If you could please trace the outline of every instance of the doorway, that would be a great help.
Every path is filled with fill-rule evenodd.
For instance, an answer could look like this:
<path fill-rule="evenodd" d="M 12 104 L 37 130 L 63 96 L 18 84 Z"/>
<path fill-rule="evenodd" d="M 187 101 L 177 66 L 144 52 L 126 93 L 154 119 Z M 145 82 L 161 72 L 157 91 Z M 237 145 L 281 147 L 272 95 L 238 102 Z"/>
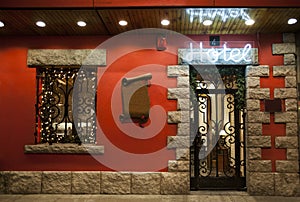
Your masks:
<path fill-rule="evenodd" d="M 190 66 L 190 81 L 194 94 L 192 99 L 191 124 L 190 170 L 191 190 L 210 189 L 245 189 L 246 185 L 245 137 L 245 115 L 244 111 L 245 107 L 245 66 Z"/>

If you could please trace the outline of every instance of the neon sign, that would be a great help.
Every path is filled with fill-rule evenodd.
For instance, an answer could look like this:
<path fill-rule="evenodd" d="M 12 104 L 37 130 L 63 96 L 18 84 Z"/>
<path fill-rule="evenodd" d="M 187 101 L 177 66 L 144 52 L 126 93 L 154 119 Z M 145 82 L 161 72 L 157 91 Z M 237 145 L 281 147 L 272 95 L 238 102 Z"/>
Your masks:
<path fill-rule="evenodd" d="M 203 48 L 203 42 L 199 42 L 199 48 L 194 48 L 191 42 L 188 49 L 179 49 L 179 64 L 185 63 L 188 64 L 254 64 L 258 63 L 257 61 L 257 57 L 255 57 L 255 52 L 257 55 L 256 49 L 253 49 L 250 43 L 246 44 L 243 48 L 228 48 L 226 43 L 220 48 Z"/>
<path fill-rule="evenodd" d="M 194 18 L 197 17 L 201 23 L 206 19 L 210 19 L 213 20 L 217 17 L 220 17 L 223 22 L 225 22 L 230 18 L 240 18 L 246 21 L 251 20 L 250 16 L 248 14 L 244 8 L 231 8 L 225 9 L 227 8 L 221 9 L 217 9 L 205 8 L 199 9 L 196 8 L 192 9 L 187 9 L 187 12 L 190 16 L 190 22 L 193 22 Z"/>

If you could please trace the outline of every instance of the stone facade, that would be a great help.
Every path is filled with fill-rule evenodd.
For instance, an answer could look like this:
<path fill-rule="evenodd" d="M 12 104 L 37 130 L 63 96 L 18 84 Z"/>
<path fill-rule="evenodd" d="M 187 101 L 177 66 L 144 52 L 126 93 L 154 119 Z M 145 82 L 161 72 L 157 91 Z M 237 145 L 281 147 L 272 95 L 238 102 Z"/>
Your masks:
<path fill-rule="evenodd" d="M 247 184 L 248 192 L 252 195 L 269 195 L 296 196 L 300 196 L 299 167 L 298 157 L 299 147 L 298 143 L 297 90 L 295 52 L 295 38 L 293 34 L 283 34 L 284 43 L 278 44 L 273 44 L 272 50 L 274 55 L 283 54 L 284 58 L 284 65 L 270 67 L 265 65 L 261 66 L 248 66 L 246 72 L 247 94 L 246 92 L 247 114 Z M 270 88 L 261 88 L 257 78 L 269 77 L 271 70 L 273 77 L 280 77 L 284 79 L 285 85 L 280 88 L 274 88 L 274 98 L 280 99 L 284 105 L 282 112 L 266 112 L 260 105 L 266 99 L 270 99 Z M 285 128 L 285 134 L 271 138 L 271 134 L 267 134 L 263 132 L 263 125 L 271 123 L 271 113 L 274 118 L 273 124 L 284 124 Z M 274 160 L 275 162 L 262 157 L 262 149 L 280 149 L 280 151 L 286 151 L 286 158 L 283 160 Z"/>
<path fill-rule="evenodd" d="M 284 65 L 270 67 L 266 65 L 250 66 L 246 67 L 246 106 L 247 110 L 246 131 L 246 171 L 248 192 L 252 195 L 267 195 L 300 196 L 299 169 L 299 155 L 297 113 L 297 102 L 295 48 L 295 41 L 292 34 L 284 34 L 284 44 L 274 44 L 272 48 L 274 54 L 284 54 Z M 0 194 L 77 194 L 188 194 L 190 187 L 190 158 L 189 154 L 190 140 L 190 100 L 189 65 L 174 65 L 167 68 L 168 77 L 177 78 L 177 88 L 168 88 L 168 99 L 177 99 L 177 110 L 168 112 L 168 124 L 177 124 L 177 135 L 166 137 L 167 149 L 175 150 L 176 159 L 168 161 L 168 172 L 140 172 L 74 171 L 0 171 Z M 270 99 L 271 93 L 270 88 L 261 88 L 260 83 L 261 78 L 270 76 L 270 71 L 274 77 L 284 77 L 285 86 L 274 89 L 274 97 L 283 100 L 284 106 L 284 111 L 274 113 L 274 123 L 285 124 L 285 136 L 278 136 L 272 139 L 270 135 L 263 133 L 263 125 L 271 123 L 271 114 L 261 109 L 262 100 Z M 84 153 L 88 152 L 103 153 L 103 147 L 84 149 L 72 146 L 65 148 L 61 148 L 55 145 L 51 146 L 46 145 L 26 145 L 24 153 Z M 262 150 L 272 148 L 286 150 L 286 160 L 271 160 L 262 158 Z M 69 65 L 82 65 L 82 59 L 69 58 L 59 59 L 59 52 L 54 55 L 55 61 L 67 60 Z M 38 66 L 44 64 L 45 51 L 39 60 L 29 60 L 28 65 Z M 35 56 L 36 52 L 32 51 L 29 56 Z M 54 65 L 62 65 L 57 61 Z M 275 170 L 272 169 L 275 162 Z"/>
<path fill-rule="evenodd" d="M 190 95 L 189 72 L 189 65 L 176 65 L 174 66 L 168 66 L 167 72 L 169 77 L 173 77 L 177 78 L 177 88 L 168 88 L 168 99 L 176 99 L 178 104 L 177 105 L 177 111 L 172 111 L 168 112 L 168 124 L 177 124 L 177 136 L 169 136 L 167 139 L 167 149 L 175 149 L 176 155 L 176 160 L 170 160 L 168 163 L 168 173 L 162 173 L 162 180 L 161 184 L 162 188 L 162 194 L 185 194 L 189 192 L 190 184 L 189 176 L 190 157 L 189 159 L 190 136 Z"/>
<path fill-rule="evenodd" d="M 28 52 L 27 61 L 27 65 L 30 67 L 53 66 L 80 66 L 84 65 L 93 66 L 106 66 L 106 50 L 102 49 L 70 49 L 66 50 L 52 49 L 29 49 Z"/>
<path fill-rule="evenodd" d="M 0 171 L 0 194 L 187 194 L 189 191 L 189 172 L 119 172 L 97 171 L 15 171 Z"/>
<path fill-rule="evenodd" d="M 58 144 L 56 143 L 51 145 L 47 144 L 26 145 L 24 147 L 24 153 L 30 154 L 30 153 L 34 154 L 41 153 L 51 153 L 56 154 L 54 153 L 65 154 L 103 154 L 104 152 L 104 146 L 97 145 L 91 144 L 85 144 L 81 145 L 68 143 L 64 144 Z"/>

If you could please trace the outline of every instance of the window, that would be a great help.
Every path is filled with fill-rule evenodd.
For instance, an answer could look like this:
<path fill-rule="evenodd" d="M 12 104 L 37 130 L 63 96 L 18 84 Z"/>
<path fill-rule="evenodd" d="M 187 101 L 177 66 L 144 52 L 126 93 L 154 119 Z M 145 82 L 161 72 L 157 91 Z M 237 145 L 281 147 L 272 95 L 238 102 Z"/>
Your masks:
<path fill-rule="evenodd" d="M 37 68 L 36 111 L 36 120 L 35 143 L 49 143 L 50 145 L 53 143 L 75 143 L 79 144 L 84 143 L 95 143 L 96 139 L 96 124 L 95 100 L 90 97 L 95 96 L 96 88 L 96 68 L 85 68 L 84 70 L 77 68 L 67 68 Z M 76 98 L 73 98 L 73 92 L 76 92 Z M 75 79 L 76 81 L 76 89 L 74 89 Z"/>

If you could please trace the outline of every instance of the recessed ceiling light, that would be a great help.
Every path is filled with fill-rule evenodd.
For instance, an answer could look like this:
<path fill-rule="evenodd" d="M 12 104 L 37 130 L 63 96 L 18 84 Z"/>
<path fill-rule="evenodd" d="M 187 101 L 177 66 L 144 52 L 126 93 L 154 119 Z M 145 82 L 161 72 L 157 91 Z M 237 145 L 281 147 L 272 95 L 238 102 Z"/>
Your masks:
<path fill-rule="evenodd" d="M 213 21 L 211 20 L 204 20 L 203 23 L 203 25 L 208 26 L 212 25 Z"/>
<path fill-rule="evenodd" d="M 288 21 L 289 26 L 290 25 L 295 24 L 297 23 L 297 19 L 294 18 L 290 18 Z"/>
<path fill-rule="evenodd" d="M 38 27 L 45 27 L 46 25 L 46 23 L 42 21 L 37 21 L 36 24 Z"/>
<path fill-rule="evenodd" d="M 250 19 L 249 19 L 245 21 L 245 24 L 249 26 L 254 24 L 256 22 L 254 20 Z"/>
<path fill-rule="evenodd" d="M 162 25 L 164 26 L 168 26 L 170 23 L 170 21 L 166 19 L 163 19 L 161 22 Z"/>
<path fill-rule="evenodd" d="M 82 21 L 78 21 L 77 24 L 77 25 L 81 27 L 85 27 L 86 26 L 86 22 Z"/>
<path fill-rule="evenodd" d="M 128 22 L 124 20 L 120 20 L 119 23 L 119 25 L 124 26 L 125 26 L 129 23 Z"/>
<path fill-rule="evenodd" d="M 0 22 L 0 27 L 4 27 L 5 26 L 3 22 L 1 20 Z"/>

